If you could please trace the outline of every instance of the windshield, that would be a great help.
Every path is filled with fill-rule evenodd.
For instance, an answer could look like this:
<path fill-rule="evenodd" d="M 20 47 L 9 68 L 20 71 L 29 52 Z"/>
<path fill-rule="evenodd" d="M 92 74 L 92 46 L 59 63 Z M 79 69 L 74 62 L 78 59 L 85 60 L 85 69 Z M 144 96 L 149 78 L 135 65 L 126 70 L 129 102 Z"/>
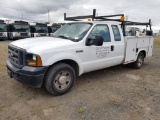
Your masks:
<path fill-rule="evenodd" d="M 7 28 L 6 24 L 0 24 L 0 32 L 7 32 Z"/>
<path fill-rule="evenodd" d="M 60 37 L 65 39 L 69 39 L 74 41 L 78 41 L 82 39 L 83 39 L 83 38 L 86 34 L 92 25 L 91 23 L 69 23 L 63 26 L 59 29 L 52 35 L 55 37 Z"/>
<path fill-rule="evenodd" d="M 35 27 L 36 31 L 34 32 L 39 33 L 47 33 L 48 31 L 48 30 L 47 26 L 37 26 Z"/>
<path fill-rule="evenodd" d="M 13 24 L 14 30 L 14 32 L 29 32 L 30 30 L 30 29 L 29 25 L 25 25 L 21 24 L 17 25 L 19 24 L 15 24 L 14 26 Z"/>

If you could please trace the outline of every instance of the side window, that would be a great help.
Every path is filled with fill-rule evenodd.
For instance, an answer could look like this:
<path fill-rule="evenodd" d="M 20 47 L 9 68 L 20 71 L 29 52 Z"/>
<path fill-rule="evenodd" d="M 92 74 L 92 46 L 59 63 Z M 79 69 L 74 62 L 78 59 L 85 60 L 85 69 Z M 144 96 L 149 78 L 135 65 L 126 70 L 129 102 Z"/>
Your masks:
<path fill-rule="evenodd" d="M 96 25 L 92 30 L 89 35 L 89 38 L 94 39 L 96 35 L 97 36 L 101 36 L 104 40 L 104 42 L 111 42 L 110 33 L 109 29 L 107 25 Z"/>
<path fill-rule="evenodd" d="M 113 25 L 111 26 L 113 31 L 115 41 L 121 41 L 121 37 L 119 29 L 117 25 Z"/>

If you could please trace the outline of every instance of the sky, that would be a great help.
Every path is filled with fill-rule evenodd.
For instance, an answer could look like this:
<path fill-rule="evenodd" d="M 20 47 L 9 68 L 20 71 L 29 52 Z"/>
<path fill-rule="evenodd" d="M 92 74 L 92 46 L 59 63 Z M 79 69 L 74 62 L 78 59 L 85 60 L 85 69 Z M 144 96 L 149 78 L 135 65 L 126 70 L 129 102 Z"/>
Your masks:
<path fill-rule="evenodd" d="M 0 18 L 11 19 L 26 20 L 36 22 L 47 22 L 48 20 L 48 9 L 49 11 L 49 17 L 50 22 L 64 22 L 64 13 L 67 13 L 67 16 L 89 15 L 92 14 L 94 8 L 95 10 L 96 8 L 98 15 L 123 14 L 125 14 L 125 16 L 127 16 L 129 21 L 146 22 L 150 19 L 152 19 L 153 28 L 157 30 L 160 30 L 160 13 L 159 15 L 160 9 L 160 0 L 42 0 L 44 1 L 36 0 L 0 0 Z"/>

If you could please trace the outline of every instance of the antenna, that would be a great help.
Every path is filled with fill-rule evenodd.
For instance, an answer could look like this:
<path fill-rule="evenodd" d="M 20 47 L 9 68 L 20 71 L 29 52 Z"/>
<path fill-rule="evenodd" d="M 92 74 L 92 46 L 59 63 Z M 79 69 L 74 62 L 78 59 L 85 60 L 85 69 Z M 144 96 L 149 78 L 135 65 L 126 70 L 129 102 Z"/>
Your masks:
<path fill-rule="evenodd" d="M 49 12 L 50 12 L 48 8 L 48 23 L 50 23 L 50 19 Z"/>

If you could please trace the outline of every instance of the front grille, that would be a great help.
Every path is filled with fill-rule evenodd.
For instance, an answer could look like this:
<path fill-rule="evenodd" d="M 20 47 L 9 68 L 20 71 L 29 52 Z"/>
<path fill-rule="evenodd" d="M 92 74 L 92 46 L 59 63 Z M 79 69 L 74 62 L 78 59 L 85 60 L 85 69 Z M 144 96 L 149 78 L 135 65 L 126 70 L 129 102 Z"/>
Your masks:
<path fill-rule="evenodd" d="M 4 34 L 0 33 L 0 37 L 1 36 Z"/>
<path fill-rule="evenodd" d="M 28 33 L 22 33 L 19 35 L 24 36 L 28 36 Z"/>
<path fill-rule="evenodd" d="M 8 47 L 9 61 L 14 65 L 19 68 L 22 68 L 25 64 L 25 60 L 24 62 L 25 58 L 25 52 L 26 54 L 25 50 L 19 48 L 14 46 L 9 45 Z"/>

